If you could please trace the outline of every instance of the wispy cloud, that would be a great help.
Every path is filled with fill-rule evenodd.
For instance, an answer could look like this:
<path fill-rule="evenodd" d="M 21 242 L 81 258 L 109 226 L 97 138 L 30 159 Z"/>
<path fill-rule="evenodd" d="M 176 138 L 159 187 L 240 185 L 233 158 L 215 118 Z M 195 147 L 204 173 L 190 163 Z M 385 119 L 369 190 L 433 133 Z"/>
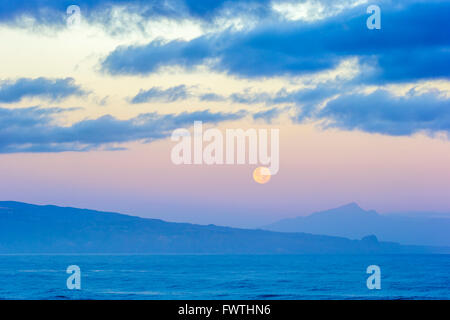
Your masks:
<path fill-rule="evenodd" d="M 227 99 L 223 96 L 215 93 L 204 93 L 199 96 L 199 99 L 202 101 L 217 102 L 221 101 L 225 101 Z"/>
<path fill-rule="evenodd" d="M 131 103 L 136 104 L 142 103 L 159 101 L 164 102 L 172 102 L 180 100 L 185 100 L 191 95 L 188 91 L 187 87 L 184 85 L 178 85 L 180 86 L 171 87 L 166 89 L 162 89 L 159 87 L 153 87 L 149 90 L 145 90 L 141 89 L 139 93 L 131 99 Z"/>
<path fill-rule="evenodd" d="M 41 77 L 36 79 L 22 78 L 15 80 L 8 80 L 0 81 L 0 102 L 5 103 L 11 103 L 18 102 L 24 98 L 30 98 L 37 97 L 50 100 L 59 100 L 73 95 L 80 96 L 87 93 L 79 87 L 81 86 L 76 85 L 74 79 L 70 78 L 60 79 L 50 79 Z"/>
<path fill-rule="evenodd" d="M 120 120 L 110 115 L 106 115 L 95 119 L 85 120 L 75 123 L 70 126 L 61 126 L 55 123 L 55 116 L 66 111 L 60 108 L 47 108 L 32 107 L 28 108 L 9 109 L 0 108 L 0 153 L 39 152 L 86 151 L 101 148 L 116 148 L 115 144 L 137 141 L 149 142 L 167 137 L 175 129 L 181 127 L 190 127 L 194 121 L 202 121 L 206 123 L 217 123 L 223 121 L 240 119 L 246 115 L 244 111 L 233 113 L 213 113 L 208 110 L 175 114 L 165 114 L 151 113 L 143 114 L 127 120 Z"/>
<path fill-rule="evenodd" d="M 450 133 L 450 100 L 441 95 L 439 92 L 430 92 L 420 94 L 412 90 L 405 96 L 396 96 L 385 90 L 378 90 L 370 94 L 346 94 L 328 102 L 324 108 L 317 110 L 311 118 L 314 120 L 323 120 L 322 125 L 326 128 L 338 128 L 346 130 L 358 130 L 370 133 L 377 133 L 396 136 L 409 135 L 421 132 L 425 132 L 432 135 L 441 132 Z"/>
<path fill-rule="evenodd" d="M 267 122 L 268 123 L 270 123 L 284 112 L 288 111 L 290 108 L 286 107 L 288 108 L 273 108 L 254 113 L 252 116 L 255 120 L 261 119 Z"/>
<path fill-rule="evenodd" d="M 272 0 L 217 0 L 213 1 L 207 0 L 79 0 L 75 1 L 65 0 L 58 1 L 44 0 L 16 0 L 12 1 L 0 1 L 0 23 L 5 23 L 19 25 L 23 22 L 22 18 L 33 19 L 36 24 L 45 25 L 62 25 L 65 21 L 66 15 L 65 11 L 67 7 L 74 4 L 80 7 L 84 18 L 91 22 L 99 22 L 106 26 L 112 24 L 114 19 L 118 19 L 114 10 L 118 8 L 125 8 L 128 13 L 137 15 L 148 20 L 152 18 L 169 18 L 176 19 L 188 17 L 205 21 L 211 21 L 223 11 L 231 10 L 233 11 L 246 9 L 261 15 L 266 14 L 271 11 L 270 4 Z"/>

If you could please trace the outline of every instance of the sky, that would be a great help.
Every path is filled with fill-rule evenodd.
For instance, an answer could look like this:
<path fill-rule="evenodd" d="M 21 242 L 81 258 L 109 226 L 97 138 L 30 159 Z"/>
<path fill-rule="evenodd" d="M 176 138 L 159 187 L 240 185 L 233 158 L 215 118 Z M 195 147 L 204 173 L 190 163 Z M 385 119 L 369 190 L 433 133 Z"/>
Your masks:
<path fill-rule="evenodd" d="M 99 0 L 52 1 L 48 0 L 0 1 L 0 199 L 104 210 L 173 221 L 248 227 L 262 226 L 284 218 L 304 215 L 352 202 L 381 213 L 422 211 L 450 213 L 450 5 L 449 1 L 281 0 L 246 1 L 160 0 L 145 1 Z M 191 129 L 195 121 L 203 121 L 205 128 L 228 129 L 278 129 L 280 136 L 280 171 L 265 184 L 257 184 L 251 176 L 257 165 L 175 165 L 171 160 L 171 151 L 175 144 L 170 138 L 173 131 L 179 128 Z M 369 29 L 367 7 L 376 4 L 381 10 L 381 29 Z M 78 6 L 79 12 L 67 9 L 72 5 Z"/>

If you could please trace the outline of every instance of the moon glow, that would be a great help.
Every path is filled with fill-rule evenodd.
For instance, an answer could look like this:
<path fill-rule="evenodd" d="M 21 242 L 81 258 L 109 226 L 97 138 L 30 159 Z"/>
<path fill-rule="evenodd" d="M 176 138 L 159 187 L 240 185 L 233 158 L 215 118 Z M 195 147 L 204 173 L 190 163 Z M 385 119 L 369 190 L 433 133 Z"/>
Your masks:
<path fill-rule="evenodd" d="M 264 184 L 270 181 L 271 175 L 270 171 L 268 168 L 264 167 L 259 167 L 255 169 L 253 173 L 253 178 L 255 181 L 256 182 L 260 184 Z"/>

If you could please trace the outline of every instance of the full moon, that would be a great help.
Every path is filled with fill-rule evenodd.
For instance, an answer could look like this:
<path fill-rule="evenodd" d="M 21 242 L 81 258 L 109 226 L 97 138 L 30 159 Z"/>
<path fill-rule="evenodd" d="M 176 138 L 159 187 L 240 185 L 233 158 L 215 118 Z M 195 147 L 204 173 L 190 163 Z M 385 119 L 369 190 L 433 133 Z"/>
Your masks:
<path fill-rule="evenodd" d="M 264 167 L 259 167 L 255 169 L 253 173 L 253 177 L 255 181 L 256 182 L 260 184 L 264 184 L 270 181 L 271 175 L 270 171 L 268 168 Z"/>

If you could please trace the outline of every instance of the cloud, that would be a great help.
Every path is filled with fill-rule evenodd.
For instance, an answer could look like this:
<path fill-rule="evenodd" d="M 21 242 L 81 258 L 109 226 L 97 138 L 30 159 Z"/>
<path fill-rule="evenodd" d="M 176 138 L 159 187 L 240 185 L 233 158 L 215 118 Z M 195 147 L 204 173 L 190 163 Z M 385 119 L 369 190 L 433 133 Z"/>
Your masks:
<path fill-rule="evenodd" d="M 86 94 L 79 86 L 75 84 L 74 79 L 70 78 L 60 79 L 49 79 L 41 77 L 36 79 L 22 78 L 15 80 L 8 80 L 0 81 L 0 102 L 5 103 L 13 103 L 18 102 L 25 97 L 30 98 L 37 97 L 52 100 L 59 100 L 73 95 L 80 96 Z"/>
<path fill-rule="evenodd" d="M 85 151 L 102 148 L 110 150 L 116 149 L 118 144 L 135 141 L 149 142 L 169 136 L 174 129 L 191 126 L 194 121 L 200 121 L 214 123 L 231 120 L 237 120 L 245 116 L 246 112 L 242 111 L 234 113 L 213 113 L 208 110 L 175 114 L 165 114 L 151 113 L 143 114 L 127 120 L 121 120 L 109 115 L 105 115 L 100 118 L 80 121 L 70 126 L 61 126 L 55 123 L 55 116 L 67 111 L 60 108 L 47 108 L 31 107 L 27 108 L 12 109 L 0 108 L 0 153 L 39 152 Z"/>
<path fill-rule="evenodd" d="M 191 97 L 195 97 L 202 101 L 212 102 L 227 101 L 234 103 L 249 105 L 254 104 L 261 104 L 270 105 L 286 103 L 294 103 L 298 105 L 313 104 L 320 102 L 330 97 L 335 94 L 339 93 L 344 85 L 350 87 L 349 82 L 328 82 L 326 83 L 321 83 L 315 87 L 311 88 L 304 88 L 290 91 L 282 89 L 275 93 L 261 92 L 253 92 L 248 88 L 241 92 L 236 92 L 226 96 L 214 93 L 196 93 L 189 91 L 186 85 L 181 85 L 163 89 L 159 87 L 153 87 L 148 90 L 141 89 L 137 95 L 130 99 L 130 103 L 137 104 L 151 102 L 172 102 L 181 100 L 185 100 Z"/>
<path fill-rule="evenodd" d="M 137 74 L 146 75 L 157 71 L 160 67 L 170 65 L 176 65 L 188 68 L 202 63 L 212 50 L 209 46 L 214 44 L 205 38 L 199 38 L 188 42 L 177 40 L 165 44 L 161 41 L 154 41 L 145 46 L 121 46 L 107 56 L 102 63 L 103 70 L 113 74 Z"/>
<path fill-rule="evenodd" d="M 202 101 L 214 102 L 225 101 L 226 99 L 227 98 L 223 96 L 218 94 L 212 93 L 204 93 L 199 96 L 199 100 Z"/>
<path fill-rule="evenodd" d="M 370 133 L 378 133 L 387 135 L 400 136 L 410 135 L 421 132 L 425 132 L 431 135 L 440 132 L 450 133 L 450 100 L 441 95 L 439 92 L 431 92 L 420 94 L 412 90 L 405 96 L 395 96 L 391 93 L 385 90 L 378 90 L 368 95 L 360 94 L 346 94 L 328 102 L 324 108 L 316 111 L 311 119 L 316 120 L 323 120 L 322 124 L 324 128 L 337 128 L 347 130 L 358 130 Z"/>
<path fill-rule="evenodd" d="M 191 96 L 187 89 L 185 85 L 181 85 L 173 87 L 164 90 L 159 87 L 153 87 L 148 90 L 143 90 L 141 89 L 139 93 L 131 99 L 131 103 L 135 104 L 158 101 L 163 102 L 172 102 L 180 100 L 184 100 Z"/>
<path fill-rule="evenodd" d="M 125 8 L 128 13 L 137 14 L 143 18 L 168 18 L 177 19 L 187 17 L 209 22 L 222 17 L 250 16 L 256 18 L 280 18 L 290 20 L 302 20 L 311 21 L 335 15 L 364 1 L 344 0 L 213 0 L 86 0 L 61 0 L 57 1 L 47 0 L 14 0 L 14 1 L 0 1 L 0 23 L 20 24 L 23 17 L 34 19 L 36 23 L 48 25 L 64 24 L 66 15 L 65 9 L 71 5 L 79 6 L 84 17 L 91 22 L 98 21 L 107 25 L 114 19 L 119 18 L 113 14 L 114 8 Z"/>
<path fill-rule="evenodd" d="M 164 89 L 157 87 L 153 87 L 148 90 L 141 89 L 138 94 L 130 99 L 130 103 L 137 104 L 151 102 L 164 102 L 169 103 L 194 97 L 201 101 L 216 102 L 228 101 L 234 103 L 249 105 L 254 104 L 261 104 L 270 105 L 286 103 L 293 103 L 298 105 L 311 104 L 316 104 L 340 92 L 345 83 L 346 87 L 350 87 L 348 82 L 339 83 L 335 82 L 329 82 L 325 83 L 321 83 L 315 87 L 311 88 L 304 88 L 290 91 L 282 89 L 275 93 L 261 92 L 252 92 L 250 87 L 241 92 L 236 92 L 226 96 L 214 93 L 196 93 L 189 91 L 186 85 L 180 85 Z"/>
<path fill-rule="evenodd" d="M 239 93 L 235 93 L 231 94 L 229 98 L 233 103 L 250 104 L 265 103 L 269 103 L 271 99 L 271 98 L 270 94 L 263 92 L 253 93 L 248 89 L 247 89 L 243 91 L 245 92 Z"/>
<path fill-rule="evenodd" d="M 251 116 L 256 120 L 261 119 L 267 122 L 268 123 L 272 123 L 272 121 L 278 117 L 284 112 L 290 109 L 291 108 L 271 108 L 271 109 L 258 112 L 255 113 Z"/>
<path fill-rule="evenodd" d="M 262 103 L 266 105 L 273 105 L 287 103 L 292 103 L 298 105 L 304 105 L 308 104 L 315 105 L 334 95 L 339 93 L 344 88 L 350 88 L 354 85 L 349 81 L 331 81 L 324 83 L 320 83 L 314 87 L 294 90 L 289 91 L 284 88 L 275 93 L 261 92 L 251 92 L 251 90 L 247 89 L 241 92 L 231 94 L 228 98 L 232 103 L 251 104 L 258 104 Z"/>
<path fill-rule="evenodd" d="M 112 74 L 129 74 L 144 75 L 156 72 L 162 67 L 175 65 L 190 69 L 200 65 L 207 65 L 216 71 L 223 72 L 241 77 L 255 77 L 292 76 L 307 74 L 334 68 L 344 59 L 358 57 L 365 68 L 360 81 L 368 83 L 392 82 L 422 79 L 448 78 L 450 73 L 450 2 L 431 1 L 426 3 L 414 3 L 407 6 L 404 1 L 397 5 L 386 5 L 382 11 L 382 30 L 369 30 L 366 26 L 366 6 L 360 6 L 328 19 L 314 23 L 296 22 L 280 22 L 261 25 L 247 32 L 226 31 L 219 34 L 208 34 L 189 41 L 176 40 L 166 43 L 154 41 L 146 45 L 119 47 L 108 55 L 102 62 L 102 69 Z"/>
<path fill-rule="evenodd" d="M 319 83 L 316 87 L 310 88 L 303 88 L 298 90 L 288 91 L 285 89 L 280 90 L 275 96 L 271 98 L 271 103 L 279 104 L 280 103 L 295 103 L 300 105 L 305 104 L 317 103 L 322 101 L 340 92 L 344 86 L 348 86 L 348 82 L 328 82 L 326 83 Z"/>
<path fill-rule="evenodd" d="M 66 15 L 66 8 L 74 4 L 80 7 L 82 16 L 90 22 L 99 21 L 106 25 L 111 24 L 113 19 L 117 19 L 113 12 L 115 8 L 125 8 L 128 13 L 137 14 L 143 18 L 159 18 L 159 17 L 176 19 L 187 17 L 209 21 L 218 15 L 221 11 L 226 10 L 247 9 L 260 14 L 266 13 L 270 11 L 270 0 L 260 0 L 256 1 L 249 0 L 186 0 L 79 0 L 75 1 L 69 0 L 61 0 L 57 1 L 49 0 L 16 0 L 12 1 L 0 1 L 0 23 L 5 23 L 17 25 L 24 23 L 22 19 L 24 17 L 33 19 L 35 23 L 42 25 L 60 25 L 65 23 Z"/>

